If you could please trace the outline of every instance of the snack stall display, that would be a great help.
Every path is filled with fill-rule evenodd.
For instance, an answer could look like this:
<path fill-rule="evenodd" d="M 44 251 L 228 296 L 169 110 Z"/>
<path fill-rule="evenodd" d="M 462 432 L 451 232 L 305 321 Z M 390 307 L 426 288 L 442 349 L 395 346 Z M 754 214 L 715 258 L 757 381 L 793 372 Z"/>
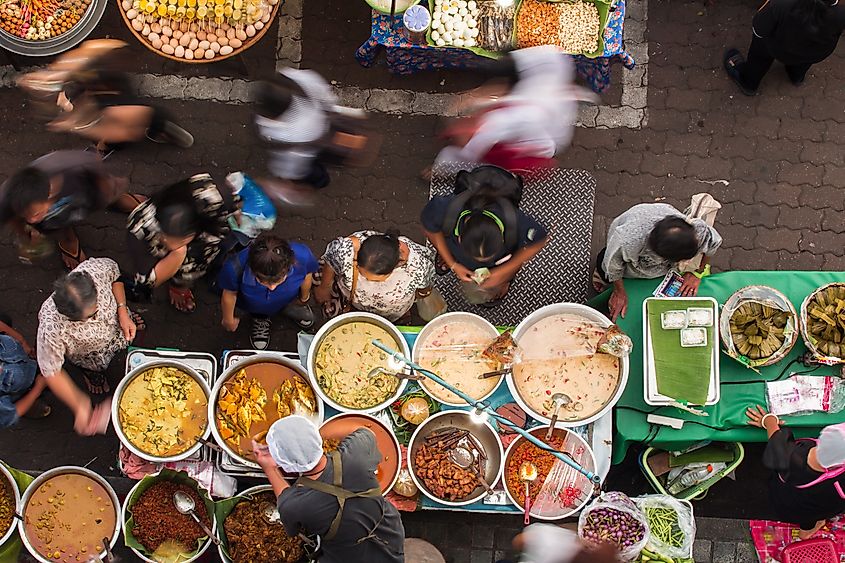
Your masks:
<path fill-rule="evenodd" d="M 576 0 L 572 2 L 559 2 L 543 0 L 517 0 L 510 2 L 495 0 L 431 0 L 428 4 L 431 20 L 424 45 L 413 41 L 403 24 L 401 15 L 390 15 L 377 10 L 373 11 L 371 37 L 356 51 L 356 58 L 363 67 L 373 66 L 382 48 L 386 49 L 386 60 L 390 71 L 401 75 L 424 70 L 455 68 L 473 68 L 482 64 L 484 58 L 497 58 L 507 50 L 543 45 L 558 45 L 564 52 L 575 55 L 576 69 L 597 93 L 609 86 L 610 62 L 618 59 L 629 69 L 634 67 L 633 58 L 623 49 L 622 38 L 625 9 L 625 0 Z"/>
<path fill-rule="evenodd" d="M 207 63 L 227 58 L 243 52 L 263 37 L 277 13 L 281 0 L 120 0 L 119 5 L 121 14 L 125 23 L 140 42 L 158 55 L 188 63 Z"/>
<path fill-rule="evenodd" d="M 0 47 L 17 54 L 29 56 L 51 56 L 70 49 L 85 39 L 99 22 L 106 7 L 106 0 L 0 0 Z"/>

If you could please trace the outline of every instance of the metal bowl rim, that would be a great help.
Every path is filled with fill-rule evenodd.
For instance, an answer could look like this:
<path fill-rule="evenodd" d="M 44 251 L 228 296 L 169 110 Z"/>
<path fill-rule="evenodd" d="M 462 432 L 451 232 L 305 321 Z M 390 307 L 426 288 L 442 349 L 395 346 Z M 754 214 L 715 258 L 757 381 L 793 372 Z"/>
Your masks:
<path fill-rule="evenodd" d="M 330 417 L 321 423 L 319 430 L 334 420 L 349 416 L 361 416 L 373 421 L 386 430 L 391 439 L 395 449 L 398 464 L 397 469 L 388 487 L 383 490 L 383 494 L 387 494 L 391 490 L 397 481 L 402 468 L 402 457 L 401 446 L 394 432 L 383 422 L 371 414 L 354 412 L 350 413 L 339 413 Z"/>
<path fill-rule="evenodd" d="M 514 340 L 518 342 L 520 336 L 528 328 L 546 317 L 559 314 L 580 314 L 588 320 L 592 320 L 601 324 L 605 327 L 610 327 L 613 323 L 602 313 L 591 307 L 576 303 L 555 303 L 539 308 L 518 324 L 513 333 Z M 606 405 L 594 414 L 583 419 L 568 421 L 558 421 L 556 425 L 571 428 L 583 426 L 594 422 L 612 410 L 621 398 L 627 385 L 629 374 L 629 357 L 619 358 L 620 364 L 620 373 L 616 391 Z M 550 424 L 551 419 L 542 415 L 527 405 L 519 393 L 512 372 L 506 376 L 507 386 L 515 401 L 529 416 L 546 425 Z"/>
<path fill-rule="evenodd" d="M 208 415 L 211 434 L 218 445 L 231 457 L 238 462 L 251 468 L 259 468 L 258 464 L 239 455 L 223 440 L 217 427 L 216 414 L 217 401 L 223 384 L 242 368 L 259 363 L 274 363 L 282 365 L 296 372 L 311 388 L 314 392 L 317 403 L 317 416 L 321 422 L 325 415 L 324 403 L 320 395 L 316 392 L 315 387 L 301 363 L 281 356 L 265 352 L 260 352 L 235 362 L 219 375 L 211 388 L 208 406 Z"/>
<path fill-rule="evenodd" d="M 390 333 L 399 346 L 399 350 L 406 358 L 410 356 L 410 349 L 401 332 L 388 320 L 380 316 L 370 313 L 357 311 L 340 315 L 326 323 L 316 334 L 308 351 L 307 366 L 308 377 L 316 391 L 326 404 L 343 413 L 358 414 L 370 414 L 378 412 L 391 404 L 403 394 L 409 381 L 405 379 L 401 379 L 395 392 L 385 400 L 378 404 L 364 409 L 356 409 L 341 405 L 330 398 L 323 390 L 318 382 L 314 366 L 315 358 L 320 345 L 325 336 L 336 328 L 348 323 L 364 321 L 376 325 Z M 403 371 L 409 371 L 406 367 Z"/>
<path fill-rule="evenodd" d="M 14 53 L 24 56 L 36 57 L 57 55 L 73 48 L 86 39 L 93 31 L 101 20 L 107 6 L 108 0 L 92 0 L 91 4 L 77 23 L 67 31 L 59 36 L 40 41 L 33 41 L 24 39 L 0 30 L 0 46 Z M 91 20 L 95 20 L 90 29 L 86 29 Z"/>
<path fill-rule="evenodd" d="M 119 516 L 119 528 L 125 539 L 126 535 L 125 530 L 129 512 L 129 500 L 140 485 L 142 480 L 139 480 L 130 490 L 121 506 L 121 512 Z M 201 557 L 208 549 L 213 544 L 210 537 L 208 537 L 196 555 L 182 562 L 183 563 L 192 563 Z M 141 553 L 134 547 L 129 548 L 143 561 L 147 563 L 157 563 L 156 561 L 148 558 Z M 212 524 L 211 529 L 212 535 L 217 535 L 217 521 L 216 516 L 212 511 L 210 518 Z M 211 498 L 210 493 L 197 482 L 197 489 L 206 493 Z M 157 476 L 161 472 L 156 472 L 148 476 Z"/>
<path fill-rule="evenodd" d="M 452 319 L 470 318 L 475 322 L 479 322 L 483 324 L 485 328 L 489 327 L 496 338 L 499 334 L 498 329 L 486 319 L 473 313 L 460 311 L 452 311 L 439 316 L 427 323 L 417 335 L 412 352 L 412 358 L 415 363 L 419 364 L 418 357 L 418 347 L 423 340 L 427 330 L 434 330 L 428 327 L 436 327 L 445 322 Z M 436 396 L 424 385 L 420 383 L 420 387 L 429 397 L 435 401 L 445 405 L 457 407 L 465 407 L 470 406 L 466 403 L 452 403 L 444 401 Z M 498 389 L 505 377 L 505 374 L 500 374 L 495 385 L 490 392 L 476 400 L 484 401 L 494 394 Z"/>
<path fill-rule="evenodd" d="M 407 448 L 407 466 L 413 482 L 422 493 L 433 501 L 443 505 L 455 507 L 468 505 L 480 501 L 489 494 L 480 486 L 480 493 L 473 498 L 460 501 L 449 501 L 441 499 L 430 493 L 421 481 L 417 478 L 413 462 L 413 450 L 421 429 L 427 424 L 439 417 L 450 415 L 457 415 L 469 418 L 469 412 L 462 410 L 447 410 L 432 415 L 419 425 L 412 435 Z M 502 478 L 504 463 L 504 449 L 499 435 L 488 421 L 478 422 L 478 426 L 484 426 L 492 435 L 498 447 L 498 451 L 500 456 L 495 478 L 489 483 L 491 487 L 495 487 L 498 481 Z"/>
<path fill-rule="evenodd" d="M 236 494 L 228 499 L 228 500 L 250 494 L 258 493 L 266 491 L 273 491 L 272 485 L 268 484 L 256 485 Z M 232 563 L 232 560 L 227 557 L 224 553 L 222 544 L 217 547 L 220 559 L 226 563 Z M 225 527 L 221 524 L 217 530 L 218 539 L 222 540 L 225 535 Z"/>
<path fill-rule="evenodd" d="M 566 427 L 556 423 L 555 429 L 565 431 L 576 436 L 585 447 L 593 463 L 592 471 L 597 471 L 597 463 L 593 449 L 582 436 L 572 431 L 572 427 Z M 561 520 L 579 512 L 590 500 L 592 496 L 588 495 L 584 502 L 566 514 L 552 517 L 535 514 L 532 510 L 529 515 L 539 520 L 550 521 Z M 503 460 L 503 472 L 507 470 L 508 459 L 516 445 L 527 439 L 520 435 L 511 442 L 505 452 Z M 503 473 L 502 484 L 505 492 L 512 505 L 519 509 L 524 511 L 524 507 L 518 503 L 512 495 L 508 486 L 506 477 Z M 549 424 L 545 424 L 526 430 L 533 434 L 535 430 L 545 431 L 549 428 Z"/>
<path fill-rule="evenodd" d="M 140 364 L 131 370 L 120 382 L 115 389 L 111 412 L 112 423 L 120 441 L 124 445 L 134 454 L 146 460 L 159 463 L 183 460 L 191 456 L 202 448 L 202 442 L 198 441 L 186 451 L 172 456 L 162 457 L 149 454 L 132 444 L 120 426 L 119 413 L 120 400 L 126 387 L 134 378 L 148 370 L 158 367 L 172 367 L 184 372 L 198 382 L 206 397 L 208 405 L 210 401 L 211 389 L 207 381 L 194 368 L 175 359 L 161 359 Z M 205 429 L 202 434 L 202 439 L 207 440 L 210 434 L 211 421 L 207 420 Z"/>
<path fill-rule="evenodd" d="M 12 489 L 15 502 L 14 512 L 20 514 L 22 504 L 21 503 L 22 499 L 20 489 L 17 483 L 9 470 L 5 467 L 4 463 L 0 463 L 0 472 L 6 479 Z M 18 527 L 13 516 L 9 528 L 3 536 L 0 536 L 0 545 L 4 545 Z"/>
<path fill-rule="evenodd" d="M 114 489 L 104 477 L 87 468 L 78 466 L 59 466 L 42 473 L 28 486 L 21 499 L 20 510 L 21 516 L 25 517 L 25 509 L 28 502 L 41 484 L 56 476 L 67 474 L 80 474 L 90 478 L 102 486 L 108 493 L 115 511 L 116 520 L 112 536 L 110 540 L 110 547 L 114 548 L 122 528 L 120 520 L 121 516 L 121 504 Z M 53 563 L 53 561 L 40 555 L 30 542 L 26 533 L 25 520 L 19 519 L 17 526 L 19 535 L 28 552 L 37 560 L 42 563 Z M 98 555 L 102 558 L 106 556 L 106 551 L 104 550 Z"/>

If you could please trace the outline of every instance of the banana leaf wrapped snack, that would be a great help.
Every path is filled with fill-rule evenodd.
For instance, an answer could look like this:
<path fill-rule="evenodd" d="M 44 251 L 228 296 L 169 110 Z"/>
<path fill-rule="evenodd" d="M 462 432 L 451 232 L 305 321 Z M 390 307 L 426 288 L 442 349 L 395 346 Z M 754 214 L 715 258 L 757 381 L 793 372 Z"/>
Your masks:
<path fill-rule="evenodd" d="M 797 314 L 793 305 L 781 292 L 766 286 L 749 286 L 736 292 L 725 302 L 720 319 L 720 333 L 726 352 L 746 365 L 753 368 L 774 364 L 789 353 L 797 340 Z"/>
<path fill-rule="evenodd" d="M 845 284 L 833 283 L 820 288 L 808 296 L 802 305 L 802 333 L 809 349 L 819 356 L 845 362 Z"/>

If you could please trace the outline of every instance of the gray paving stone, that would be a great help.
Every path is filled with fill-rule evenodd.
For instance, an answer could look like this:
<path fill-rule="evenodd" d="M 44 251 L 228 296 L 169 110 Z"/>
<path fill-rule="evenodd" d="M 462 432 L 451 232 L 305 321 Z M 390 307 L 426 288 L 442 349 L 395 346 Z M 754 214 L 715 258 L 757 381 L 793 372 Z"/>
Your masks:
<path fill-rule="evenodd" d="M 758 555 L 752 543 L 743 542 L 736 545 L 736 563 L 757 563 L 759 560 Z"/>
<path fill-rule="evenodd" d="M 494 555 L 492 550 L 482 550 L 474 549 L 471 553 L 470 559 L 470 563 L 492 563 Z"/>
<path fill-rule="evenodd" d="M 713 552 L 712 563 L 736 563 L 736 549 L 737 544 L 732 542 L 724 542 L 718 541 L 713 543 Z"/>
<path fill-rule="evenodd" d="M 710 563 L 712 559 L 712 554 L 713 546 L 712 541 L 708 540 L 696 539 L 693 545 L 693 558 L 696 563 Z"/>

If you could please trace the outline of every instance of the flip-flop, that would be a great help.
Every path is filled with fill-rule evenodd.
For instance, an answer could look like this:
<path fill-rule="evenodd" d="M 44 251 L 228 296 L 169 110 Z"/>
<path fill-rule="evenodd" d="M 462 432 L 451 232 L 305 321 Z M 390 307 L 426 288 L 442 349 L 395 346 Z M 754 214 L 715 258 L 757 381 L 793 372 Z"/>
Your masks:
<path fill-rule="evenodd" d="M 169 287 L 169 291 L 171 303 L 174 307 L 177 310 L 184 313 L 191 313 L 195 311 L 196 303 L 192 292 L 190 288 L 180 288 L 171 284 Z M 183 300 L 184 306 L 177 305 L 177 299 Z"/>
<path fill-rule="evenodd" d="M 738 66 L 746 61 L 738 49 L 730 49 L 725 52 L 723 59 L 723 66 L 728 76 L 738 87 L 745 96 L 756 96 L 758 92 L 747 87 L 742 82 Z"/>
<path fill-rule="evenodd" d="M 450 269 L 439 253 L 435 254 L 435 273 L 439 276 L 445 275 L 449 273 Z"/>
<path fill-rule="evenodd" d="M 59 242 L 58 247 L 63 257 L 67 257 L 71 260 L 75 260 L 76 264 L 70 267 L 63 259 L 63 264 L 69 271 L 75 269 L 81 262 L 85 260 L 84 253 L 80 243 L 78 241 L 78 248 L 75 254 L 67 250 Z"/>
<path fill-rule="evenodd" d="M 130 318 L 135 325 L 137 331 L 143 331 L 147 328 L 144 320 L 142 316 L 138 313 L 134 311 L 130 310 L 129 311 Z"/>
<path fill-rule="evenodd" d="M 105 374 L 101 372 L 97 372 L 89 370 L 82 370 L 84 380 L 89 393 L 93 395 L 100 395 L 109 393 L 111 389 L 109 385 Z"/>

